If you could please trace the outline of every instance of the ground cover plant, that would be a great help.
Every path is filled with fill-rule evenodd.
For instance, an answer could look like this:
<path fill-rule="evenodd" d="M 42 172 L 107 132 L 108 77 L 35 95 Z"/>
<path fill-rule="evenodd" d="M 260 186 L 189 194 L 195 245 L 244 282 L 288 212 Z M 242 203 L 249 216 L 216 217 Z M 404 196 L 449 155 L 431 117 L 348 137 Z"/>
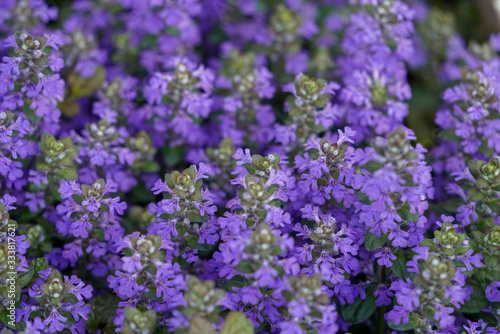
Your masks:
<path fill-rule="evenodd" d="M 320 334 L 337 333 L 500 334 L 500 33 L 465 41 L 446 6 L 418 0 L 2 0 L 0 11 L 0 333 L 129 333 L 242 334 L 253 333 Z"/>

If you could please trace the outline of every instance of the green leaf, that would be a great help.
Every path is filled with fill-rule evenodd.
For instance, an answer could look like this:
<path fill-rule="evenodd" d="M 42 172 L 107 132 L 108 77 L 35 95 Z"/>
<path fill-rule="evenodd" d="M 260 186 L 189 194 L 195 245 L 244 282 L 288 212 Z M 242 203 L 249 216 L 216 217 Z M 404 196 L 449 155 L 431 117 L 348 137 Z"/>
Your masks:
<path fill-rule="evenodd" d="M 273 200 L 269 202 L 269 205 L 277 207 L 281 207 L 282 203 L 282 201 L 278 199 L 273 199 Z"/>
<path fill-rule="evenodd" d="M 227 291 L 234 292 L 231 288 L 236 287 L 241 288 L 245 286 L 245 280 L 242 276 L 238 275 L 236 275 L 230 279 L 223 282 L 222 284 L 222 288 Z"/>
<path fill-rule="evenodd" d="M 33 60 L 34 63 L 39 66 L 47 66 L 49 63 L 49 59 L 46 54 L 42 54 L 38 59 Z"/>
<path fill-rule="evenodd" d="M 73 168 L 63 168 L 57 175 L 67 180 L 76 180 L 78 179 L 78 175 L 77 171 Z"/>
<path fill-rule="evenodd" d="M 371 202 L 369 198 L 366 194 L 359 191 L 357 191 L 356 194 L 357 197 L 361 203 L 366 204 L 370 204 Z"/>
<path fill-rule="evenodd" d="M 388 234 L 383 234 L 379 237 L 373 234 L 369 231 L 365 234 L 365 239 L 364 244 L 367 250 L 369 251 L 373 251 L 382 247 L 386 242 L 388 238 Z"/>
<path fill-rule="evenodd" d="M 410 277 L 410 273 L 407 271 L 407 267 L 406 264 L 408 261 L 407 257 L 403 250 L 399 249 L 393 252 L 393 253 L 397 258 L 392 263 L 391 269 L 394 274 L 403 279 Z"/>
<path fill-rule="evenodd" d="M 146 49 L 154 47 L 158 45 L 157 39 L 158 41 L 158 36 L 156 35 L 150 34 L 146 34 L 142 39 L 140 43 L 140 48 L 142 49 Z"/>
<path fill-rule="evenodd" d="M 253 173 L 254 175 L 256 171 L 255 168 L 251 165 L 253 164 L 248 163 L 244 163 L 246 164 L 243 164 L 243 166 L 249 173 L 253 175 Z"/>
<path fill-rule="evenodd" d="M 484 254 L 483 261 L 483 262 L 488 269 L 492 271 L 496 270 L 499 264 L 500 260 L 498 256 L 496 255 Z"/>
<path fill-rule="evenodd" d="M 0 323 L 3 323 L 5 326 L 14 330 L 21 331 L 25 328 L 25 323 L 23 322 L 17 322 L 13 319 L 9 318 L 10 314 L 10 312 L 8 309 L 4 309 L 0 314 Z"/>
<path fill-rule="evenodd" d="M 21 37 L 22 33 L 20 32 L 16 32 L 15 35 L 15 40 L 19 47 L 21 47 L 23 45 L 24 41 Z"/>
<path fill-rule="evenodd" d="M 466 286 L 473 287 L 473 292 L 471 296 L 470 295 L 470 300 L 466 300 L 462 306 L 458 310 L 464 313 L 479 313 L 482 309 L 487 308 L 490 304 L 483 290 L 479 284 L 471 281 L 472 282 L 467 282 Z"/>
<path fill-rule="evenodd" d="M 467 194 L 470 201 L 478 202 L 484 199 L 485 197 L 485 196 L 480 190 L 476 188 L 471 188 L 473 189 L 468 190 Z"/>
<path fill-rule="evenodd" d="M 178 237 L 176 238 L 183 238 L 187 230 L 187 229 L 184 225 L 178 224 L 176 224 L 176 230 L 178 234 Z"/>
<path fill-rule="evenodd" d="M 497 321 L 495 315 L 490 312 L 482 312 L 477 315 L 476 314 L 477 319 L 481 319 L 487 323 L 490 327 L 496 327 L 497 325 Z"/>
<path fill-rule="evenodd" d="M 109 205 L 105 204 L 101 204 L 101 205 L 98 211 L 100 213 L 105 212 L 109 212 L 110 210 Z"/>
<path fill-rule="evenodd" d="M 500 198 L 495 198 L 493 199 L 488 199 L 486 202 L 486 203 L 495 213 L 500 214 Z"/>
<path fill-rule="evenodd" d="M 375 297 L 372 291 L 367 291 L 365 300 L 358 298 L 351 304 L 345 305 L 341 310 L 343 318 L 347 321 L 353 323 L 357 323 L 362 322 L 368 319 L 372 315 L 376 308 L 375 301 Z"/>
<path fill-rule="evenodd" d="M 135 251 L 129 248 L 124 248 L 123 247 L 122 252 L 124 255 L 124 256 L 128 257 L 132 256 L 135 252 Z"/>
<path fill-rule="evenodd" d="M 163 301 L 163 291 L 160 295 L 160 297 L 158 297 L 156 296 L 157 290 L 156 286 L 152 286 L 154 287 L 149 288 L 149 290 L 146 294 L 148 297 L 156 301 Z"/>
<path fill-rule="evenodd" d="M 422 240 L 420 243 L 419 242 L 420 246 L 425 246 L 431 249 L 431 250 L 435 248 L 435 245 L 433 240 L 427 239 Z"/>
<path fill-rule="evenodd" d="M 234 269 L 242 273 L 249 273 L 253 272 L 253 267 L 251 262 L 247 260 L 241 260 L 235 267 Z"/>
<path fill-rule="evenodd" d="M 207 221 L 208 219 L 208 215 L 204 215 L 202 216 L 198 213 L 193 211 L 189 213 L 187 217 L 191 222 L 199 223 L 203 223 Z"/>
<path fill-rule="evenodd" d="M 403 219 L 408 221 L 417 222 L 419 217 L 417 213 L 412 214 L 410 211 L 410 207 L 409 203 L 405 203 L 402 207 L 397 210 L 398 215 Z"/>
<path fill-rule="evenodd" d="M 455 130 L 454 128 L 450 128 L 443 131 L 440 131 L 439 136 L 442 139 L 452 141 L 461 141 L 461 138 L 459 137 L 455 134 Z"/>
<path fill-rule="evenodd" d="M 43 49 L 45 46 L 47 42 L 47 38 L 43 36 L 39 36 L 34 39 L 36 40 L 40 43 L 38 48 L 41 49 Z"/>
<path fill-rule="evenodd" d="M 197 241 L 200 239 L 196 236 L 192 236 L 194 237 L 190 237 L 187 241 L 187 244 L 190 248 L 195 249 L 197 249 L 203 252 L 204 251 L 209 251 L 212 247 L 212 245 L 206 244 L 201 244 Z"/>
<path fill-rule="evenodd" d="M 35 111 L 30 108 L 30 104 L 29 103 L 25 103 L 22 108 L 24 113 L 31 122 L 37 124 L 41 119 L 40 117 L 36 116 Z"/>
<path fill-rule="evenodd" d="M 458 255 L 463 255 L 467 253 L 471 248 L 470 247 L 466 247 L 460 246 L 455 249 L 455 253 Z"/>
<path fill-rule="evenodd" d="M 28 271 L 29 272 L 23 272 L 19 274 L 16 280 L 16 282 L 19 286 L 20 288 L 24 288 L 31 280 L 35 272 L 33 267 L 30 267 Z"/>
<path fill-rule="evenodd" d="M 213 326 L 213 324 L 211 323 L 206 319 L 202 317 L 197 316 L 197 317 L 192 318 L 189 325 L 189 329 L 188 334 L 214 334 L 215 332 Z"/>
<path fill-rule="evenodd" d="M 436 311 L 435 307 L 431 306 L 432 305 L 428 305 L 423 307 L 423 312 L 426 318 L 436 325 L 436 326 L 440 324 L 437 322 L 435 317 Z"/>
<path fill-rule="evenodd" d="M 393 324 L 393 323 L 392 319 L 388 324 L 388 325 L 391 329 L 399 331 L 406 331 L 411 330 L 415 328 L 419 325 L 419 319 L 416 315 L 412 314 L 410 314 L 408 323 L 401 323 L 397 325 Z"/>
<path fill-rule="evenodd" d="M 72 72 L 68 77 L 68 81 L 70 85 L 71 89 L 70 98 L 74 99 L 86 96 L 92 95 L 96 90 L 100 88 L 102 83 L 105 79 L 106 76 L 105 69 L 100 66 L 96 68 L 94 76 L 89 78 L 83 78 L 76 72 Z"/>
<path fill-rule="evenodd" d="M 82 196 L 78 194 L 74 194 L 71 196 L 76 203 L 81 205 L 81 203 L 82 203 L 84 199 L 83 196 Z"/>
<path fill-rule="evenodd" d="M 219 334 L 254 334 L 254 327 L 252 323 L 243 313 L 239 312 L 230 312 L 226 317 L 224 325 L 221 330 Z"/>
<path fill-rule="evenodd" d="M 263 218 L 263 219 L 267 217 L 267 210 L 260 210 L 256 212 L 256 215 L 261 218 Z"/>
<path fill-rule="evenodd" d="M 289 302 L 293 299 L 293 295 L 290 291 L 286 290 L 283 290 L 282 293 L 283 298 L 288 302 Z"/>
<path fill-rule="evenodd" d="M 32 263 L 31 261 L 31 266 L 32 266 L 35 273 L 37 273 L 44 270 L 48 267 L 47 260 L 47 259 L 43 257 L 41 258 L 34 259 Z"/>
<path fill-rule="evenodd" d="M 155 173 L 160 171 L 160 167 L 159 164 L 154 161 L 145 161 L 143 165 L 142 166 L 142 171 L 150 173 Z"/>
<path fill-rule="evenodd" d="M 362 166 L 362 169 L 366 170 L 371 173 L 372 173 L 382 168 L 382 164 L 373 160 L 370 161 L 366 163 L 366 164 Z"/>
<path fill-rule="evenodd" d="M 76 304 L 78 302 L 78 298 L 73 294 L 69 293 L 65 293 L 67 294 L 64 294 L 63 301 L 61 302 L 65 303 L 69 303 Z"/>
<path fill-rule="evenodd" d="M 458 207 L 463 205 L 464 204 L 462 200 L 458 198 L 453 198 L 441 204 L 439 208 L 445 209 L 446 211 L 456 213 Z"/>
<path fill-rule="evenodd" d="M 184 156 L 185 154 L 183 146 L 171 147 L 168 144 L 161 149 L 161 154 L 165 163 L 168 167 L 173 167 L 178 164 L 182 161 L 184 160 Z"/>

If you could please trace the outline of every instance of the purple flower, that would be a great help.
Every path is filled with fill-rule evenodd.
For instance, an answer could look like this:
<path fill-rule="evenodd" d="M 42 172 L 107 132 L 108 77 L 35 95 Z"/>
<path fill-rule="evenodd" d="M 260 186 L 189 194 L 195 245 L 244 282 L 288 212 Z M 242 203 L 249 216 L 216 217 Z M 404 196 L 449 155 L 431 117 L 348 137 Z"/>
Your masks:
<path fill-rule="evenodd" d="M 279 332 L 286 334 L 291 334 L 302 333 L 303 331 L 302 327 L 300 325 L 299 321 L 289 320 L 291 321 L 287 321 L 279 322 L 278 325 L 281 331 Z"/>
<path fill-rule="evenodd" d="M 301 264 L 305 264 L 307 260 L 308 261 L 311 261 L 312 259 L 312 251 L 314 248 L 315 247 L 307 244 L 303 244 L 305 245 L 296 248 L 298 259 Z"/>
<path fill-rule="evenodd" d="M 68 243 L 64 245 L 64 250 L 62 253 L 63 258 L 68 259 L 71 263 L 73 267 L 77 261 L 79 257 L 83 256 L 83 252 L 81 242 L 81 240 L 78 240 L 72 243 Z"/>
<path fill-rule="evenodd" d="M 45 195 L 43 192 L 29 193 L 29 192 L 25 194 L 27 200 L 26 204 L 32 212 L 36 212 L 40 209 L 44 209 L 46 206 L 45 199 Z"/>
<path fill-rule="evenodd" d="M 87 200 L 83 201 L 82 203 L 86 208 L 88 210 L 91 212 L 97 212 L 101 206 L 101 204 L 96 198 L 92 196 Z"/>
<path fill-rule="evenodd" d="M 75 321 L 79 321 L 80 317 L 84 319 L 84 320 L 88 320 L 88 314 L 91 310 L 91 306 L 87 304 L 86 304 L 82 301 L 79 302 L 71 306 L 68 310 L 73 316 Z"/>
<path fill-rule="evenodd" d="M 299 300 L 294 300 L 288 304 L 289 310 L 292 317 L 301 318 L 302 318 L 310 313 L 310 309 L 305 301 L 303 300 L 297 299 Z"/>
<path fill-rule="evenodd" d="M 64 322 L 66 322 L 68 318 L 63 317 L 55 307 L 53 307 L 48 318 L 43 321 L 43 325 L 48 326 L 48 329 L 50 333 L 54 333 L 62 331 L 65 327 Z"/>
<path fill-rule="evenodd" d="M 79 218 L 81 219 L 76 219 L 72 222 L 71 227 L 71 231 L 74 236 L 77 237 L 87 238 L 88 236 L 88 230 L 92 229 L 94 227 L 90 223 L 87 215 L 86 215 Z"/>
<path fill-rule="evenodd" d="M 82 194 L 82 193 L 78 184 L 74 181 L 63 181 L 60 186 L 60 187 L 58 191 L 61 195 L 62 198 L 65 199 L 70 197 L 74 194 Z"/>
<path fill-rule="evenodd" d="M 485 292 L 487 299 L 491 302 L 500 302 L 500 282 L 491 282 L 487 287 Z"/>
<path fill-rule="evenodd" d="M 378 297 L 375 302 L 378 307 L 383 306 L 383 305 L 387 306 L 391 304 L 392 300 L 390 297 L 394 296 L 394 293 L 387 288 L 384 284 L 379 284 L 378 288 L 377 289 L 374 293 L 374 295 Z"/>
<path fill-rule="evenodd" d="M 142 270 L 143 267 L 141 263 L 141 255 L 137 253 L 130 256 L 124 257 L 123 260 L 123 270 L 124 270 L 129 273 L 134 273 L 138 271 Z"/>
<path fill-rule="evenodd" d="M 391 251 L 388 247 L 384 247 L 380 252 L 376 253 L 375 253 L 374 257 L 378 259 L 377 262 L 380 266 L 392 267 L 392 261 L 397 259 L 398 258 L 394 255 L 393 255 Z"/>
<path fill-rule="evenodd" d="M 453 308 L 449 307 L 445 307 L 439 304 L 440 305 L 435 305 L 436 311 L 435 316 L 435 320 L 439 321 L 439 323 L 440 327 L 445 328 L 454 324 L 454 317 L 450 315 L 454 311 Z"/>
<path fill-rule="evenodd" d="M 30 170 L 29 174 L 30 174 L 29 178 L 28 179 L 29 181 L 34 183 L 36 186 L 40 187 L 42 183 L 44 184 L 48 184 L 47 173 L 45 172 L 39 172 Z"/>
<path fill-rule="evenodd" d="M 486 334 L 499 334 L 500 332 L 500 326 L 496 326 L 498 327 L 487 327 L 486 330 Z"/>
<path fill-rule="evenodd" d="M 482 104 L 479 102 L 475 102 L 471 107 L 467 108 L 467 113 L 468 113 L 471 120 L 479 120 L 483 118 L 488 116 L 488 112 L 487 110 L 483 108 Z"/>
<path fill-rule="evenodd" d="M 199 238 L 198 242 L 201 244 L 206 243 L 210 245 L 214 245 L 219 238 L 219 236 L 217 233 L 217 229 L 214 227 L 207 224 L 204 224 L 200 229 L 198 232 L 199 234 Z"/>
<path fill-rule="evenodd" d="M 476 211 L 476 203 L 472 202 L 471 202 L 466 205 L 461 206 L 457 208 L 458 213 L 457 215 L 457 219 L 461 221 L 464 225 L 469 225 L 471 222 L 471 218 L 470 220 L 471 216 L 473 221 L 478 219 L 478 215 Z"/>
<path fill-rule="evenodd" d="M 34 319 L 33 322 L 29 321 L 26 322 L 26 326 L 24 330 L 25 334 L 42 334 L 42 332 L 45 328 L 45 326 L 41 318 L 38 317 Z"/>
<path fill-rule="evenodd" d="M 384 317 L 388 322 L 391 321 L 396 325 L 408 323 L 409 321 L 409 313 L 411 312 L 398 305 L 395 305 L 393 309 L 384 315 Z"/>
<path fill-rule="evenodd" d="M 268 286 L 272 286 L 276 283 L 275 282 L 274 278 L 278 275 L 278 273 L 275 269 L 271 267 L 267 261 L 264 261 L 259 269 L 255 272 L 254 276 L 257 280 L 260 286 L 264 287 Z"/>
<path fill-rule="evenodd" d="M 120 201 L 120 197 L 115 197 L 110 199 L 105 203 L 109 206 L 111 214 L 114 215 L 116 209 L 117 214 L 122 215 L 127 207 L 127 204 L 124 202 L 118 202 Z"/>
<path fill-rule="evenodd" d="M 480 320 L 477 322 L 473 322 L 469 320 L 467 320 L 468 326 L 465 325 L 463 326 L 467 334 L 482 334 L 483 331 L 487 325 L 484 321 Z"/>
<path fill-rule="evenodd" d="M 466 268 L 469 272 L 473 270 L 472 264 L 473 265 L 478 268 L 482 267 L 483 264 L 482 264 L 481 260 L 483 259 L 482 255 L 478 253 L 479 254 L 471 255 L 475 252 L 471 249 L 465 254 L 458 257 L 457 256 L 457 260 L 461 261 L 465 264 Z"/>
<path fill-rule="evenodd" d="M 79 302 L 85 299 L 90 299 L 92 296 L 93 287 L 89 285 L 85 285 L 82 281 L 81 279 L 74 275 L 73 274 L 69 280 L 67 276 L 64 277 L 64 281 L 72 284 L 72 286 L 68 292 L 76 296 Z"/>

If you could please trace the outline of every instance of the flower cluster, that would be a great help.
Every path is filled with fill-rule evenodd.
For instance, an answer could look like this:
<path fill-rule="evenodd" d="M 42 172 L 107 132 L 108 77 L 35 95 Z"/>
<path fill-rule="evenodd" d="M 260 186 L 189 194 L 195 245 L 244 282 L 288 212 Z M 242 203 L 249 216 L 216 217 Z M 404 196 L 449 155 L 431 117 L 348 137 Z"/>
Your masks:
<path fill-rule="evenodd" d="M 419 143 L 415 149 L 410 145 L 410 141 L 415 138 L 412 131 L 400 127 L 388 135 L 386 139 L 379 137 L 373 141 L 372 146 L 363 152 L 357 152 L 357 158 L 363 172 L 356 175 L 354 187 L 363 195 L 357 208 L 360 212 L 360 219 L 371 232 L 379 237 L 383 234 L 388 234 L 388 238 L 395 247 L 415 246 L 424 235 L 426 219 L 424 213 L 428 206 L 427 198 L 432 199 L 433 194 L 432 181 L 430 173 L 430 167 L 423 161 L 425 150 Z"/>
<path fill-rule="evenodd" d="M 158 216 L 156 222 L 151 225 L 150 232 L 156 234 L 160 233 L 166 240 L 170 240 L 172 249 L 176 256 L 180 256 L 188 263 L 199 261 L 198 252 L 204 248 L 211 248 L 220 237 L 216 234 L 217 228 L 212 216 L 216 210 L 212 200 L 213 196 L 207 189 L 203 189 L 203 178 L 207 178 L 208 166 L 202 163 L 198 168 L 193 165 L 181 173 L 177 171 L 165 175 L 165 181 L 158 180 L 152 189 L 155 194 L 163 193 L 164 199 L 157 203 L 151 203 L 149 212 Z"/>
<path fill-rule="evenodd" d="M 23 175 L 22 162 L 16 160 L 19 158 L 26 158 L 32 151 L 30 142 L 23 138 L 31 132 L 30 122 L 22 116 L 16 116 L 12 111 L 2 111 L 0 114 L 0 143 L 1 147 L 0 156 L 0 172 L 6 183 L 4 186 L 9 187 L 22 185 L 22 177 Z"/>
<path fill-rule="evenodd" d="M 170 72 L 157 72 L 153 75 L 145 89 L 144 94 L 148 104 L 143 112 L 146 117 L 154 122 L 154 130 L 158 132 L 163 140 L 168 140 L 173 145 L 188 144 L 198 146 L 204 141 L 209 139 L 202 135 L 206 132 L 201 130 L 201 125 L 196 121 L 207 117 L 211 113 L 212 101 L 211 96 L 213 85 L 214 75 L 210 69 L 206 69 L 203 65 L 198 65 L 184 58 L 171 58 Z"/>
<path fill-rule="evenodd" d="M 61 43 L 57 35 L 42 36 L 34 37 L 24 33 L 15 33 L 15 56 L 3 58 L 0 75 L 3 83 L 0 93 L 2 97 L 2 108 L 10 110 L 22 110 L 26 116 L 39 125 L 43 123 L 43 130 L 53 133 L 59 129 L 59 118 L 61 114 L 57 104 L 64 99 L 64 89 L 65 83 L 58 73 L 64 65 L 64 60 L 51 51 L 58 50 Z"/>
<path fill-rule="evenodd" d="M 18 227 L 17 222 L 11 219 L 9 212 L 17 208 L 12 205 L 16 202 L 16 198 L 6 194 L 0 201 L 0 292 L 0 309 L 4 309 L 10 306 L 11 300 L 14 302 L 19 300 L 20 296 L 20 290 L 27 282 L 16 282 L 12 274 L 16 272 L 23 274 L 27 271 L 28 264 L 25 255 L 30 244 L 25 235 L 17 235 L 16 231 Z"/>
<path fill-rule="evenodd" d="M 231 49 L 223 63 L 223 67 L 216 83 L 217 87 L 227 91 L 227 96 L 223 97 L 222 107 L 225 112 L 218 117 L 220 124 L 220 132 L 224 138 L 231 138 L 236 145 L 240 146 L 249 141 L 255 142 L 261 145 L 266 145 L 272 138 L 272 126 L 275 121 L 275 116 L 270 106 L 262 103 L 262 99 L 268 99 L 273 97 L 275 90 L 272 80 L 272 74 L 264 65 L 265 59 L 252 53 L 241 54 L 237 49 Z"/>
<path fill-rule="evenodd" d="M 164 240 L 160 235 L 151 235 L 145 236 L 135 232 L 117 243 L 117 250 L 123 252 L 121 271 L 117 270 L 114 276 L 108 276 L 109 285 L 123 301 L 117 305 L 121 307 L 134 307 L 135 309 L 154 310 L 154 312 L 161 312 L 160 320 L 165 326 L 176 320 L 169 316 L 176 306 L 182 305 L 183 300 L 179 285 L 183 279 L 179 274 L 181 270 L 179 263 L 172 263 L 172 248 L 169 242 Z M 127 308 L 119 310 L 114 322 L 118 330 L 122 327 L 126 327 L 131 316 L 127 316 Z M 149 312 L 143 316 L 150 317 Z M 142 326 L 149 326 L 152 324 L 148 323 Z"/>
<path fill-rule="evenodd" d="M 67 329 L 73 331 L 82 331 L 85 326 L 85 320 L 88 320 L 88 315 L 90 311 L 90 306 L 85 301 L 92 297 L 92 286 L 86 285 L 76 276 L 62 276 L 60 272 L 52 268 L 48 268 L 37 272 L 37 278 L 32 283 L 28 290 L 29 299 L 20 303 L 20 308 L 17 313 L 16 317 L 16 321 L 23 321 L 27 323 L 31 320 L 33 321 L 33 326 L 39 326 L 39 330 L 50 333 L 57 333 Z M 40 319 L 43 319 L 42 326 L 40 326 Z"/>
<path fill-rule="evenodd" d="M 410 263 L 409 271 L 416 274 L 412 281 L 399 279 L 393 282 L 390 289 L 395 292 L 397 302 L 393 309 L 384 316 L 395 329 L 413 329 L 419 327 L 426 330 L 431 330 L 435 326 L 444 332 L 454 325 L 454 318 L 451 314 L 455 311 L 453 307 L 458 308 L 469 299 L 472 292 L 472 287 L 464 287 L 465 279 L 463 271 L 454 266 L 450 260 L 443 260 L 424 247 L 416 250 L 417 254 Z"/>
<path fill-rule="evenodd" d="M 322 132 L 331 127 L 338 116 L 337 107 L 332 105 L 331 98 L 340 87 L 339 85 L 333 82 L 328 83 L 322 79 L 309 78 L 307 75 L 299 74 L 296 78 L 293 84 L 285 85 L 284 90 L 294 94 L 294 99 L 290 101 L 288 107 L 290 125 L 284 127 L 280 125 L 276 128 L 276 142 L 283 145 L 285 148 L 291 146 L 297 141 L 301 144 L 310 137 Z"/>
<path fill-rule="evenodd" d="M 84 248 L 86 254 L 91 255 L 96 259 L 102 259 L 98 262 L 105 261 L 109 252 L 113 253 L 114 243 L 123 236 L 124 231 L 120 224 L 120 217 L 128 205 L 124 202 L 120 202 L 120 197 L 108 197 L 109 194 L 117 191 L 116 184 L 110 181 L 105 182 L 102 178 L 90 185 L 80 184 L 74 181 L 63 181 L 59 190 L 63 202 L 56 207 L 57 215 L 50 217 L 55 220 L 56 230 L 62 235 L 75 237 L 76 239 L 65 244 L 62 254 L 62 258 L 70 262 L 71 266 L 75 266 L 79 258 L 84 256 Z M 93 263 L 94 269 L 94 274 L 101 276 L 106 274 L 107 268 L 102 264 Z"/>

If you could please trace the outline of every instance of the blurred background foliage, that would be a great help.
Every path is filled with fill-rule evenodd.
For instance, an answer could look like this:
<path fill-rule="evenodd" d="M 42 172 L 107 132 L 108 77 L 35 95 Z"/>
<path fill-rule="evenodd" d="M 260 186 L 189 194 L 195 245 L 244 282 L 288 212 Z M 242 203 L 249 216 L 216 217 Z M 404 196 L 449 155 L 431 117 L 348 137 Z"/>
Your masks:
<path fill-rule="evenodd" d="M 418 140 L 425 148 L 430 149 L 439 141 L 437 128 L 434 122 L 436 110 L 441 106 L 441 94 L 448 86 L 436 79 L 440 66 L 445 59 L 446 51 L 446 46 L 443 42 L 443 36 L 433 36 L 437 31 L 437 35 L 459 34 L 467 44 L 474 42 L 481 43 L 488 40 L 490 34 L 500 32 L 500 0 L 427 0 L 427 4 L 432 13 L 425 21 L 420 23 L 417 28 L 421 36 L 435 38 L 434 45 L 424 42 L 427 48 L 427 64 L 417 68 L 410 68 L 408 74 L 413 96 L 410 102 L 410 114 L 405 124 L 416 132 Z M 59 21 L 51 24 L 59 27 L 69 12 L 70 4 L 78 0 L 47 0 L 48 5 L 57 6 L 60 10 Z M 218 1 L 226 1 L 231 2 L 231 0 L 205 0 L 206 4 L 213 5 Z M 272 4 L 276 0 L 261 0 Z M 423 0 L 405 0 L 409 3 L 416 1 L 421 2 Z M 324 2 L 321 0 L 308 0 L 312 2 Z M 428 20 L 433 20 L 435 25 L 433 27 Z M 497 1 L 497 9 L 494 8 Z M 444 31 L 451 28 L 451 31 Z"/>
<path fill-rule="evenodd" d="M 422 22 L 417 28 L 424 39 L 427 31 L 436 27 L 430 27 L 429 20 L 438 21 L 438 33 L 447 34 L 443 29 L 445 25 L 451 27 L 455 34 L 459 34 L 467 44 L 475 42 L 481 43 L 487 41 L 491 33 L 498 33 L 500 29 L 499 13 L 495 9 L 494 2 L 499 0 L 430 0 L 428 3 L 431 13 L 426 21 Z M 416 132 L 418 140 L 427 149 L 431 148 L 438 142 L 438 131 L 434 121 L 436 110 L 441 106 L 441 94 L 447 86 L 436 80 L 436 74 L 439 70 L 439 66 L 444 60 L 446 49 L 441 40 L 437 39 L 438 45 L 425 45 L 430 48 L 428 55 L 428 63 L 423 67 L 409 70 L 409 82 L 412 88 L 412 98 L 410 102 L 410 114 L 406 121 L 408 126 Z"/>

